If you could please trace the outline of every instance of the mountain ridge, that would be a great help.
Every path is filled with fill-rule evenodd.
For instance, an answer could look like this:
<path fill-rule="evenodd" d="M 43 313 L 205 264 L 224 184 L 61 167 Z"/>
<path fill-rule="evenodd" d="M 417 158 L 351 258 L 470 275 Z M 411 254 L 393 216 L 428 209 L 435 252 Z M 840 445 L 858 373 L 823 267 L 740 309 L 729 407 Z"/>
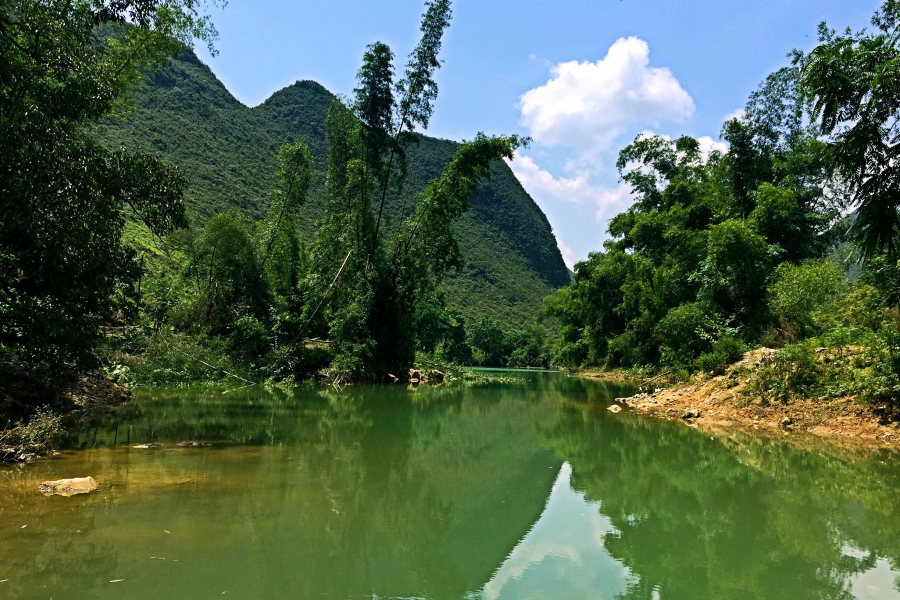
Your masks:
<path fill-rule="evenodd" d="M 145 86 L 133 94 L 134 111 L 122 118 L 108 119 L 98 133 L 104 143 L 134 147 L 160 155 L 183 170 L 190 182 L 186 200 L 194 221 L 201 224 L 216 213 L 236 209 L 258 218 L 265 212 L 278 149 L 283 144 L 301 140 L 308 145 L 316 163 L 309 195 L 299 223 L 305 238 L 311 240 L 323 201 L 327 152 L 324 121 L 334 95 L 316 81 L 302 80 L 280 89 L 256 107 L 248 107 L 235 98 L 209 68 L 189 50 L 177 60 L 146 78 Z M 493 181 L 481 187 L 471 204 L 471 210 L 456 223 L 457 238 L 464 261 L 459 271 L 444 280 L 448 303 L 469 318 L 488 315 L 511 327 L 521 327 L 538 313 L 543 297 L 570 280 L 547 218 L 504 163 L 493 166 Z M 411 210 L 413 196 L 450 161 L 459 143 L 417 134 L 417 142 L 408 151 L 409 176 L 402 195 L 386 203 L 388 227 L 399 219 L 402 202 Z"/>

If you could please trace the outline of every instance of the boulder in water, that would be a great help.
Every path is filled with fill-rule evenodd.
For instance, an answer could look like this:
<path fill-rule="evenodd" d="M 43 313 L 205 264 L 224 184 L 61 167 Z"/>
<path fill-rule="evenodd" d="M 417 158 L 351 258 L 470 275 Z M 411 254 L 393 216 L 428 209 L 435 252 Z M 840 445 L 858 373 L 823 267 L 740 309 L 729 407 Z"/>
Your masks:
<path fill-rule="evenodd" d="M 45 496 L 54 495 L 59 495 L 67 497 L 79 494 L 91 492 L 96 489 L 97 485 L 95 480 L 90 477 L 64 479 L 53 481 L 47 481 L 40 484 L 39 489 Z"/>

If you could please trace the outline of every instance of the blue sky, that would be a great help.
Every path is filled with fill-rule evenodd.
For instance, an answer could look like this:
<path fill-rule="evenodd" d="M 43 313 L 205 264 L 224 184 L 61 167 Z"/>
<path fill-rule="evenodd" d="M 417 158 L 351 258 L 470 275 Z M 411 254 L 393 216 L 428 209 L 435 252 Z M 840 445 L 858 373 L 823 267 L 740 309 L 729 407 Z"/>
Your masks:
<path fill-rule="evenodd" d="M 603 247 L 607 219 L 628 206 L 628 190 L 619 184 L 614 164 L 618 150 L 644 130 L 673 137 L 685 134 L 702 138 L 707 148 L 716 144 L 723 119 L 742 107 L 748 95 L 768 73 L 787 64 L 786 54 L 794 47 L 813 48 L 817 24 L 825 19 L 833 28 L 864 28 L 881 2 L 870 0 L 578 0 L 565 1 L 455 0 L 453 21 L 441 53 L 445 63 L 437 76 L 440 92 L 428 135 L 458 140 L 471 139 L 476 132 L 529 134 L 536 142 L 517 157 L 512 166 L 518 177 L 548 216 L 568 265 Z M 419 0 L 334 0 L 319 2 L 230 0 L 227 8 L 210 12 L 221 35 L 218 57 L 199 54 L 236 97 L 252 107 L 295 80 L 313 79 L 336 93 L 350 94 L 365 45 L 377 40 L 387 43 L 398 56 L 398 68 L 417 41 L 422 4 Z"/>

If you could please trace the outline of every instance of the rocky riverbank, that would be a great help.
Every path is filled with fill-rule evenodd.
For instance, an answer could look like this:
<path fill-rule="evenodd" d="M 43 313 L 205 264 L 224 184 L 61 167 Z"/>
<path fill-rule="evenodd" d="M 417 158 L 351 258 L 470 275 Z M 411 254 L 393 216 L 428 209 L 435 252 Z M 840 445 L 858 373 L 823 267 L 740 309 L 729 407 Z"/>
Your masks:
<path fill-rule="evenodd" d="M 679 420 L 696 427 L 729 428 L 785 434 L 792 432 L 802 432 L 830 439 L 843 445 L 866 445 L 900 449 L 900 425 L 886 406 L 875 406 L 862 402 L 855 396 L 832 398 L 793 398 L 787 402 L 763 401 L 755 391 L 754 379 L 758 376 L 760 366 L 772 357 L 775 351 L 763 348 L 745 354 L 742 360 L 726 369 L 722 375 L 695 375 L 686 383 L 660 387 L 652 379 L 642 383 L 642 391 L 631 397 L 617 399 L 617 403 L 626 405 L 634 412 L 660 418 Z M 586 376 L 599 377 L 600 373 L 585 373 Z"/>

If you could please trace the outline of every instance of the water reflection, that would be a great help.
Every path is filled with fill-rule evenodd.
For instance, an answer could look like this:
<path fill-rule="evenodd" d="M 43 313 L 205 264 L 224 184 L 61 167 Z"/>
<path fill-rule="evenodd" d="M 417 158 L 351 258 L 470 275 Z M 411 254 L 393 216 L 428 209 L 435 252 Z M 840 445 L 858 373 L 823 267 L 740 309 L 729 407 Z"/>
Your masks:
<path fill-rule="evenodd" d="M 482 598 L 489 600 L 556 598 L 900 598 L 897 588 L 900 514 L 896 492 L 900 470 L 894 456 L 799 451 L 788 445 L 732 435 L 712 437 L 675 424 L 610 413 L 604 407 L 626 387 L 530 372 L 520 384 L 417 388 L 355 386 L 339 392 L 315 387 L 285 391 L 245 390 L 239 393 L 177 392 L 142 394 L 106 426 L 73 436 L 72 451 L 58 459 L 27 466 L 0 468 L 0 579 L 3 598 L 201 598 L 215 596 L 250 598 Z M 44 498 L 36 489 L 39 481 L 92 474 L 101 487 L 88 496 Z M 174 443 L 187 440 L 211 441 L 210 447 L 178 448 Z M 138 450 L 133 445 L 161 441 L 163 448 Z"/>
<path fill-rule="evenodd" d="M 590 501 L 570 487 L 571 466 L 566 462 L 561 469 L 539 520 L 504 562 L 484 588 L 483 597 L 487 600 L 530 598 L 578 599 L 589 597 L 602 600 L 618 598 L 635 580 L 628 568 L 605 552 L 603 540 L 606 535 L 616 533 L 615 526 L 600 512 L 598 504 Z"/>

